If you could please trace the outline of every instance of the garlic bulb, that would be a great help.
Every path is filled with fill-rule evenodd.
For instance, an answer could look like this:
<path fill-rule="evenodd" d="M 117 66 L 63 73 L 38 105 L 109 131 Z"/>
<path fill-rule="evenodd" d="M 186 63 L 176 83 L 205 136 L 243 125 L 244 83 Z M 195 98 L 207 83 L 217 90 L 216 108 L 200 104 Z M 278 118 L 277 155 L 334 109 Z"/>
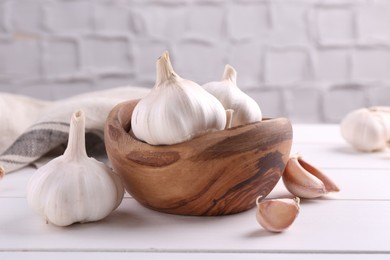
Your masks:
<path fill-rule="evenodd" d="M 390 107 L 372 107 L 370 108 L 363 108 L 352 111 L 345 116 L 341 122 L 340 127 L 342 137 L 350 144 L 358 150 L 368 152 L 379 150 L 381 150 L 387 147 L 390 140 Z"/>
<path fill-rule="evenodd" d="M 169 145 L 182 142 L 211 131 L 220 130 L 224 129 L 226 122 L 226 113 L 221 103 L 214 97 L 193 81 L 187 80 L 182 78 L 175 73 L 170 62 L 168 52 L 164 52 L 162 56 L 157 60 L 157 74 L 155 86 L 148 95 L 141 99 L 134 109 L 131 120 L 131 125 L 134 135 L 139 139 L 153 145 Z"/>
<path fill-rule="evenodd" d="M 267 230 L 273 232 L 281 232 L 288 228 L 295 220 L 299 212 L 300 208 L 299 204 L 301 200 L 297 197 L 293 199 L 288 198 L 280 199 L 269 199 L 263 200 L 259 202 L 260 196 L 256 201 L 257 206 L 256 217 L 257 220 L 260 225 Z"/>
<path fill-rule="evenodd" d="M 215 82 L 210 82 L 204 85 L 203 84 L 203 88 L 213 95 L 221 102 L 225 109 L 232 109 L 234 113 L 232 121 L 232 127 L 243 125 L 254 122 L 261 121 L 262 119 L 262 113 L 260 108 L 258 104 L 250 97 L 238 88 L 236 81 L 237 79 L 237 73 L 235 69 L 230 65 L 226 65 L 224 71 L 223 76 L 221 81 Z"/>
<path fill-rule="evenodd" d="M 60 226 L 66 226 L 78 222 L 87 222 L 100 220 L 106 216 L 119 206 L 123 198 L 124 190 L 121 180 L 113 171 L 104 164 L 94 159 L 87 156 L 85 145 L 85 117 L 83 111 L 77 111 L 72 115 L 69 136 L 68 145 L 63 155 L 55 158 L 37 170 L 30 179 L 27 188 L 27 198 L 29 206 L 45 218 L 47 222 Z"/>

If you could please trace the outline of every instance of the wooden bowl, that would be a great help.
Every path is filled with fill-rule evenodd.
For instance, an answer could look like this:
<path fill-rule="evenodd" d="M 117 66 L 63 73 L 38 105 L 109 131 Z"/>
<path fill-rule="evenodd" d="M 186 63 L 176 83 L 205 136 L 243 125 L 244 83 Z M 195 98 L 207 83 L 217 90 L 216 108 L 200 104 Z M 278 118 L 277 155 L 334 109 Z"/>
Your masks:
<path fill-rule="evenodd" d="M 206 134 L 188 141 L 178 144 L 166 146 L 154 146 L 138 140 L 129 132 L 131 128 L 131 116 L 134 108 L 139 100 L 133 100 L 119 104 L 113 108 L 107 119 L 105 127 L 105 143 L 108 156 L 114 169 L 123 179 L 127 192 L 142 205 L 155 210 L 168 213 L 184 215 L 223 215 L 236 213 L 247 210 L 255 206 L 257 196 L 267 196 L 277 183 L 283 172 L 289 156 L 292 142 L 292 129 L 290 121 L 285 118 L 268 119 L 255 123 Z"/>

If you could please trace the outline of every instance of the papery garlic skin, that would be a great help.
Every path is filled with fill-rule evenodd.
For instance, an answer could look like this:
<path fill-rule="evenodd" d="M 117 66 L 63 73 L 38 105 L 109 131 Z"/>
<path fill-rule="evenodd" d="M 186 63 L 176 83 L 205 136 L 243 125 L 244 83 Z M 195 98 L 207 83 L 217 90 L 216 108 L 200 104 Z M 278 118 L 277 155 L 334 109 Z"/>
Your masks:
<path fill-rule="evenodd" d="M 102 219 L 108 215 L 119 206 L 123 198 L 124 190 L 120 177 L 104 164 L 94 159 L 87 156 L 85 148 L 85 117 L 83 111 L 79 111 L 72 114 L 68 145 L 63 155 L 52 160 L 37 170 L 30 179 L 27 188 L 27 199 L 29 206 L 43 217 L 48 222 L 60 226 L 67 226 L 79 222 L 87 222 L 96 221 Z"/>
<path fill-rule="evenodd" d="M 297 197 L 293 199 L 288 198 L 280 199 L 266 199 L 259 202 L 259 197 L 256 202 L 257 205 L 256 218 L 259 224 L 264 228 L 269 231 L 274 232 L 281 232 L 285 230 L 290 227 L 295 220 L 299 213 L 300 209 L 299 202 L 300 204 L 300 199 Z"/>
<path fill-rule="evenodd" d="M 370 108 L 363 108 L 355 110 L 347 114 L 340 123 L 341 134 L 344 139 L 355 148 L 360 151 L 369 152 L 385 149 L 390 141 L 390 108 L 386 107 L 374 107 Z"/>
<path fill-rule="evenodd" d="M 237 85 L 237 73 L 235 69 L 231 66 L 227 64 L 225 67 L 222 79 L 221 81 L 210 82 L 203 85 L 203 88 L 214 96 L 221 102 L 225 109 L 230 109 L 234 110 L 232 122 L 232 127 L 243 125 L 250 123 L 257 122 L 262 120 L 262 113 L 260 108 L 256 101 L 239 89 Z"/>
<path fill-rule="evenodd" d="M 221 103 L 213 96 L 196 83 L 182 78 L 175 73 L 171 65 L 167 51 L 156 62 L 157 71 L 156 84 L 148 95 L 141 99 L 134 109 L 131 120 L 131 127 L 135 136 L 139 139 L 153 145 L 170 145 L 183 142 L 205 133 L 224 129 L 226 122 L 226 113 Z"/>
<path fill-rule="evenodd" d="M 326 175 L 319 169 L 315 167 L 303 159 L 301 155 L 297 153 L 291 156 L 288 161 L 282 176 L 283 183 L 289 192 L 301 198 L 305 198 L 310 199 L 320 197 L 330 192 L 336 192 L 340 191 L 339 187 Z"/>

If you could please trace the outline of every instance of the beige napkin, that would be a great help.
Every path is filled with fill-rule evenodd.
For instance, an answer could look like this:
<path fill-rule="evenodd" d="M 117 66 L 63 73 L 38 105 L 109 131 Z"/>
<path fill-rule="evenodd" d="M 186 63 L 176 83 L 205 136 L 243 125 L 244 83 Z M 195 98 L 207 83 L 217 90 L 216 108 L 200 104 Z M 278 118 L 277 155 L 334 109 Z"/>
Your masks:
<path fill-rule="evenodd" d="M 36 161 L 51 152 L 61 151 L 66 144 L 68 137 L 70 118 L 74 111 L 82 109 L 85 113 L 86 117 L 86 135 L 87 151 L 90 156 L 94 153 L 94 149 L 104 149 L 104 144 L 102 147 L 104 125 L 108 114 L 115 105 L 126 100 L 137 99 L 146 95 L 151 90 L 144 88 L 127 86 L 115 88 L 82 94 L 65 99 L 51 102 L 31 98 L 23 96 L 4 93 L 0 93 L 0 167 L 7 173 L 17 170 Z"/>

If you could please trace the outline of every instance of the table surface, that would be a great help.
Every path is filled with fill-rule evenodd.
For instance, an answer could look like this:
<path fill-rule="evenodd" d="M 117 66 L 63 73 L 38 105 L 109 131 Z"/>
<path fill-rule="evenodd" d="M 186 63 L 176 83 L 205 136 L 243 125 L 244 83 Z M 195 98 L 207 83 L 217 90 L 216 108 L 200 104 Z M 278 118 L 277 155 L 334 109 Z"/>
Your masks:
<path fill-rule="evenodd" d="M 341 191 L 318 199 L 302 200 L 300 214 L 289 229 L 281 233 L 272 233 L 265 230 L 257 223 L 255 216 L 255 208 L 239 214 L 220 217 L 200 217 L 171 215 L 157 212 L 144 208 L 127 194 L 120 206 L 105 219 L 94 223 L 76 224 L 66 227 L 58 227 L 48 224 L 28 207 L 26 199 L 26 183 L 35 170 L 31 166 L 5 176 L 0 182 L 0 259 L 62 259 L 92 257 L 97 260 L 112 257 L 120 259 L 149 259 L 154 257 L 160 259 L 228 259 L 314 259 L 358 259 L 390 259 L 390 150 L 374 153 L 358 153 L 341 139 L 338 125 L 293 125 L 294 137 L 291 153 L 299 152 L 307 161 L 321 169 L 339 185 Z M 293 197 L 285 189 L 281 181 L 268 197 Z"/>

